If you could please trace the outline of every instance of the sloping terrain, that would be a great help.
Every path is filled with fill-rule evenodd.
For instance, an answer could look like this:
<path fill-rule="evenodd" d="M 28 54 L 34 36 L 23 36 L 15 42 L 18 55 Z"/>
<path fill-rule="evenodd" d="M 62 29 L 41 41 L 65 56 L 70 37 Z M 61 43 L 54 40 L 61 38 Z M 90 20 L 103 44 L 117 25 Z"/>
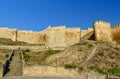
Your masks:
<path fill-rule="evenodd" d="M 104 42 L 90 41 L 86 40 L 88 41 L 83 41 L 79 43 L 73 44 L 75 45 L 70 46 L 63 50 L 62 51 L 58 50 L 50 50 L 40 51 L 34 52 L 36 51 L 30 51 L 29 49 L 23 50 L 23 54 L 26 66 L 38 65 L 42 65 L 57 66 L 62 66 L 68 68 L 74 68 L 84 72 L 94 71 L 94 70 L 99 72 L 101 73 L 105 73 L 107 74 L 108 72 L 114 75 L 116 75 L 120 76 L 120 45 L 118 44 L 113 44 L 109 42 Z"/>
<path fill-rule="evenodd" d="M 86 54 L 87 56 L 92 50 L 94 48 L 92 44 L 89 43 L 88 45 L 87 42 L 83 42 L 85 43 L 81 43 L 79 46 L 79 43 L 75 45 L 71 46 L 67 48 L 61 52 L 57 54 L 53 55 L 46 59 L 47 63 L 51 64 L 52 65 L 58 65 L 73 64 L 78 65 L 82 63 L 83 63 L 83 61 L 87 58 Z"/>
<path fill-rule="evenodd" d="M 19 46 L 29 46 L 38 45 L 42 45 L 40 44 L 32 44 L 24 42 L 18 41 L 13 41 L 10 39 L 4 38 L 0 38 L 0 45 L 6 45 Z"/>
<path fill-rule="evenodd" d="M 8 57 L 11 51 L 12 50 L 6 49 L 1 49 L 0 47 L 0 73 L 3 69 L 2 70 L 3 64 Z"/>
<path fill-rule="evenodd" d="M 51 56 L 46 59 L 46 63 L 50 65 L 64 66 L 69 67 L 82 67 L 81 70 L 84 68 L 87 70 L 89 69 L 87 68 L 98 68 L 103 69 L 118 68 L 117 71 L 118 69 L 118 74 L 116 75 L 120 75 L 120 45 L 114 44 L 108 42 L 104 42 L 88 41 L 83 41 L 85 42 L 81 42 L 69 47 L 61 52 L 58 53 Z"/>

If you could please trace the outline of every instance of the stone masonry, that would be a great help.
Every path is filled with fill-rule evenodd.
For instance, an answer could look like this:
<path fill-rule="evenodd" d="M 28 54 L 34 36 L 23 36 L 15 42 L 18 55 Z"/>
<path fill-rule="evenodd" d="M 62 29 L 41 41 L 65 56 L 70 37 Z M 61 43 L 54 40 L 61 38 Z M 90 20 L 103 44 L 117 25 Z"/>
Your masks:
<path fill-rule="evenodd" d="M 96 41 L 106 41 L 111 42 L 120 43 L 120 25 L 117 25 L 111 28 L 110 24 L 109 22 L 101 21 L 96 21 L 94 24 L 94 28 L 89 28 L 86 30 L 82 30 L 79 28 L 66 28 L 66 26 L 60 26 L 52 27 L 50 26 L 44 30 L 39 32 L 27 31 L 20 30 L 14 29 L 4 28 L 0 28 L 0 38 L 5 38 L 10 39 L 14 41 L 20 41 L 30 43 L 37 44 L 41 44 L 46 46 L 55 47 L 65 47 L 71 45 L 72 45 L 78 42 L 85 36 L 91 33 L 92 32 L 94 32 L 94 37 Z"/>
<path fill-rule="evenodd" d="M 110 23 L 102 21 L 96 21 L 94 24 L 95 33 L 95 37 L 96 41 L 107 41 L 111 42 L 112 40 L 111 36 L 111 32 Z"/>

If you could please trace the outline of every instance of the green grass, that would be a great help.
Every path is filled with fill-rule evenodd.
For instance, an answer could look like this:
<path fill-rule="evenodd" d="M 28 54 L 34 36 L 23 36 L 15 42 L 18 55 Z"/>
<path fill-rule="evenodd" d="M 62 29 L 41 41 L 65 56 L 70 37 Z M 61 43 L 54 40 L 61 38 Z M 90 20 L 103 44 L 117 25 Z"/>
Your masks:
<path fill-rule="evenodd" d="M 120 76 L 120 68 L 116 67 L 108 69 L 103 69 L 93 66 L 91 67 L 89 67 L 89 69 L 94 71 L 97 72 L 101 73 L 102 74 L 107 74 L 116 76 Z"/>
<path fill-rule="evenodd" d="M 89 67 L 89 69 L 94 71 L 97 72 L 104 74 L 106 74 L 107 73 L 105 69 L 101 69 L 95 66 L 91 66 L 93 67 Z"/>
<path fill-rule="evenodd" d="M 113 75 L 120 76 L 120 68 L 115 67 L 117 68 L 112 68 L 107 70 L 107 72 L 111 75 Z"/>
<path fill-rule="evenodd" d="M 10 39 L 4 38 L 0 38 L 0 45 L 6 45 L 19 46 L 17 45 L 22 46 L 44 46 L 44 44 L 33 44 L 25 42 L 19 41 L 13 41 Z"/>

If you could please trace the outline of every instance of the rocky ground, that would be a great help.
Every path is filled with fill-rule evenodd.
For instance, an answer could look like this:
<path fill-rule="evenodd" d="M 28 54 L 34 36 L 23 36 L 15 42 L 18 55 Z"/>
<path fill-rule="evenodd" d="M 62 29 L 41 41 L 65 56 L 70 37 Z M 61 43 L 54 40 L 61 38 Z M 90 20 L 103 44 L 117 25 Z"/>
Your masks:
<path fill-rule="evenodd" d="M 96 71 L 103 74 L 110 74 L 120 76 L 120 45 L 118 44 L 114 44 L 109 42 L 105 42 L 89 41 L 88 40 L 80 42 L 68 47 L 65 49 L 61 51 L 60 50 L 56 50 L 40 51 L 35 52 L 28 49 L 23 51 L 24 58 L 25 62 L 25 65 L 36 65 L 34 64 L 41 65 L 58 66 L 62 66 L 66 68 L 73 68 L 79 70 L 81 72 L 91 72 Z M 29 79 L 64 79 L 64 78 L 54 77 L 30 77 Z M 27 77 L 19 77 L 16 79 L 28 79 Z M 14 79 L 17 77 L 14 77 L 10 79 Z M 73 79 L 71 78 L 65 78 L 66 79 Z M 6 77 L 5 79 L 7 79 Z"/>
<path fill-rule="evenodd" d="M 83 42 L 77 43 L 58 53 L 51 56 L 47 58 L 46 59 L 46 63 L 50 65 L 64 66 L 68 68 L 78 68 L 78 69 L 87 71 L 96 70 L 99 72 L 104 73 L 108 73 L 108 72 L 112 74 L 114 73 L 114 72 L 118 74 L 115 74 L 120 76 L 120 45 L 118 44 L 113 44 L 109 42 L 103 42 L 89 41 L 85 41 Z"/>
<path fill-rule="evenodd" d="M 18 76 L 14 77 L 5 77 L 0 79 L 75 79 L 77 78 L 64 77 L 59 77 L 55 76 L 51 77 L 43 76 L 39 77 L 31 76 Z"/>
<path fill-rule="evenodd" d="M 64 50 L 59 53 L 53 55 L 47 58 L 46 61 L 48 64 L 55 65 L 60 65 L 71 64 L 75 65 L 88 66 L 98 66 L 102 68 L 118 67 L 120 67 L 120 45 L 118 45 L 106 42 L 102 42 L 88 41 L 83 41 L 85 42 L 78 43 L 72 46 L 71 46 Z"/>

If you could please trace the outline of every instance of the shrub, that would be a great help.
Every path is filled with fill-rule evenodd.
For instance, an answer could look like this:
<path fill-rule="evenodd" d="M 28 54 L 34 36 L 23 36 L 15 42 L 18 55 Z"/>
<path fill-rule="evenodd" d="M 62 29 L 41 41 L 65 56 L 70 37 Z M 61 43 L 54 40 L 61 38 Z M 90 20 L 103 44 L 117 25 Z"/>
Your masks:
<path fill-rule="evenodd" d="M 59 50 L 48 50 L 45 52 L 45 56 L 49 56 L 57 53 L 61 51 Z"/>
<path fill-rule="evenodd" d="M 90 48 L 94 46 L 92 44 L 88 44 L 89 49 Z"/>
<path fill-rule="evenodd" d="M 114 49 L 118 51 L 120 50 L 120 48 L 116 47 Z"/>
<path fill-rule="evenodd" d="M 30 57 L 31 56 L 27 55 L 24 51 L 23 54 L 25 61 L 28 61 Z"/>
<path fill-rule="evenodd" d="M 82 67 L 77 68 L 81 71 L 83 71 L 85 69 Z"/>
<path fill-rule="evenodd" d="M 4 56 L 7 58 L 10 56 L 7 54 Z"/>
<path fill-rule="evenodd" d="M 24 52 L 30 52 L 30 50 L 29 49 L 25 49 L 25 50 L 22 51 Z"/>
<path fill-rule="evenodd" d="M 76 68 L 76 65 L 72 64 L 65 64 L 65 68 Z"/>
<path fill-rule="evenodd" d="M 100 56 L 104 56 L 104 52 L 99 52 L 98 55 Z"/>

